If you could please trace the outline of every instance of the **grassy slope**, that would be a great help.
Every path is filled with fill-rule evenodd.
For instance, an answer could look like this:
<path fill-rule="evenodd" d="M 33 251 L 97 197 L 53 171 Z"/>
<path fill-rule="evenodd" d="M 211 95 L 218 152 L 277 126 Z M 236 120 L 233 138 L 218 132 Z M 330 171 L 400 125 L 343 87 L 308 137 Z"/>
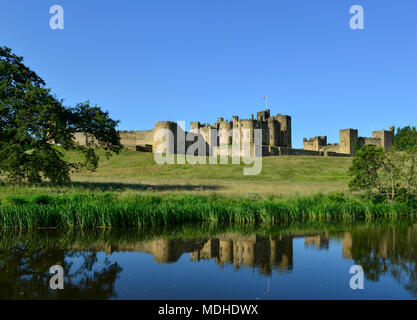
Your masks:
<path fill-rule="evenodd" d="M 92 173 L 84 170 L 72 175 L 73 184 L 69 187 L 62 188 L 50 187 L 0 187 L 0 199 L 12 195 L 26 195 L 44 193 L 58 193 L 98 191 L 118 191 L 125 194 L 149 192 L 166 193 L 219 193 L 230 196 L 238 195 L 249 196 L 258 195 L 262 197 L 299 194 L 306 195 L 321 192 L 340 190 L 346 190 L 348 181 L 347 171 L 351 162 L 351 158 L 335 158 L 295 156 L 269 157 L 263 158 L 262 173 L 255 176 L 243 176 L 244 165 L 207 165 L 160 165 L 156 164 L 152 154 L 125 150 L 120 155 L 112 157 L 108 160 L 102 157 L 97 172 Z M 78 155 L 74 153 L 69 153 L 66 158 L 77 159 Z"/>
<path fill-rule="evenodd" d="M 377 204 L 361 201 L 355 197 L 345 197 L 335 193 L 329 196 L 317 195 L 318 192 L 346 190 L 349 178 L 346 173 L 351 163 L 349 158 L 301 157 L 268 157 L 263 159 L 263 169 L 261 174 L 256 176 L 243 176 L 243 166 L 235 165 L 157 165 L 154 161 L 153 154 L 125 151 L 121 155 L 113 157 L 109 160 L 102 158 L 98 171 L 94 173 L 82 171 L 73 175 L 71 184 L 59 187 L 46 184 L 41 186 L 0 186 L 0 226 L 9 227 L 86 226 L 124 227 L 205 221 L 222 221 L 238 223 L 251 223 L 260 222 L 268 224 L 280 221 L 287 221 L 311 219 L 337 219 L 341 220 L 386 218 L 395 220 L 400 217 L 416 218 L 417 210 L 414 206 L 403 204 Z M 76 158 L 77 154 L 67 154 L 67 157 Z"/>

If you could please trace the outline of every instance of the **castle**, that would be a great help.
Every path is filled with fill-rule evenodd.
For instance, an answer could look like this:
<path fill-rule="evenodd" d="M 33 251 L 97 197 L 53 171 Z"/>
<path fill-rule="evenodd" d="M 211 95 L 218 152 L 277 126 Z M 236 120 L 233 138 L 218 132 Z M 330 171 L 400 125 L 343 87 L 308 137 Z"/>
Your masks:
<path fill-rule="evenodd" d="M 309 139 L 303 138 L 304 150 L 312 150 L 323 154 L 327 152 L 353 156 L 356 148 L 360 149 L 366 145 L 372 144 L 385 150 L 388 150 L 392 146 L 394 139 L 394 127 L 390 127 L 389 130 L 372 131 L 372 137 L 358 137 L 358 129 L 344 129 L 340 130 L 340 144 L 327 144 L 327 136 L 318 136 Z"/>
<path fill-rule="evenodd" d="M 192 145 L 199 144 L 199 154 L 193 151 L 192 154 L 205 155 L 213 155 L 218 154 L 219 148 L 226 146 L 230 155 L 230 146 L 247 144 L 253 146 L 255 141 L 255 129 L 259 129 L 262 139 L 261 154 L 256 154 L 264 156 L 285 155 L 334 156 L 353 156 L 355 148 L 359 148 L 369 144 L 373 144 L 386 150 L 390 148 L 393 143 L 394 135 L 394 126 L 388 130 L 374 131 L 371 137 L 359 137 L 357 129 L 346 129 L 340 130 L 340 144 L 327 144 L 327 136 L 319 136 L 309 139 L 303 138 L 304 149 L 292 149 L 291 116 L 279 114 L 271 116 L 270 109 L 257 112 L 256 120 L 252 114 L 251 119 L 241 119 L 234 115 L 231 121 L 218 118 L 214 124 L 203 124 L 199 122 L 191 122 L 189 132 L 185 132 L 175 121 L 157 121 L 153 130 L 127 131 L 118 131 L 121 144 L 126 148 L 131 150 L 142 151 L 185 154 Z M 75 140 L 81 145 L 89 145 L 92 141 L 87 135 L 80 133 L 75 133 Z M 156 134 L 159 129 L 166 129 L 172 132 L 172 137 L 165 141 Z M 164 149 L 157 148 L 164 142 Z M 181 141 L 180 137 L 185 137 Z"/>

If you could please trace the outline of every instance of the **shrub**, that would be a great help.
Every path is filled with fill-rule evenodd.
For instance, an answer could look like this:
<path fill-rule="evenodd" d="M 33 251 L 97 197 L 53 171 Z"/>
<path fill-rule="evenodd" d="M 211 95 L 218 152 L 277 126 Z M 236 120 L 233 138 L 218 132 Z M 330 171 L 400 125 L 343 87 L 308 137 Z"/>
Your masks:
<path fill-rule="evenodd" d="M 8 198 L 8 202 L 13 205 L 21 205 L 28 204 L 29 202 L 26 198 L 19 196 L 13 196 Z"/>
<path fill-rule="evenodd" d="M 50 196 L 44 195 L 37 195 L 32 198 L 32 202 L 35 204 L 41 205 L 45 205 L 49 204 L 54 201 L 53 200 Z"/>
<path fill-rule="evenodd" d="M 327 194 L 327 198 L 332 201 L 340 203 L 345 202 L 346 200 L 344 193 L 340 191 L 335 191 L 337 192 L 330 192 Z"/>

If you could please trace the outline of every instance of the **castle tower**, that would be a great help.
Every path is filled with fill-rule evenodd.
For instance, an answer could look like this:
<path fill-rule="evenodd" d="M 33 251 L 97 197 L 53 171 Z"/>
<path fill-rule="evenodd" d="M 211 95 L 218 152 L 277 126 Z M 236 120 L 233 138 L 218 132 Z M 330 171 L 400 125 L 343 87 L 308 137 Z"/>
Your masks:
<path fill-rule="evenodd" d="M 291 123 L 291 117 L 286 115 L 277 114 L 274 118 L 280 123 L 280 142 L 279 146 L 288 148 L 292 148 L 292 144 Z"/>
<path fill-rule="evenodd" d="M 232 125 L 233 129 L 233 137 L 232 142 L 235 146 L 235 144 L 240 144 L 241 139 L 240 134 L 240 124 L 239 117 L 237 116 L 233 116 L 233 121 Z"/>
<path fill-rule="evenodd" d="M 196 133 L 198 133 L 200 128 L 201 128 L 201 123 L 199 122 L 191 122 L 190 125 L 190 132 L 198 134 Z"/>
<path fill-rule="evenodd" d="M 231 145 L 233 140 L 233 123 L 228 121 L 224 121 L 226 122 L 219 122 L 219 145 Z"/>
<path fill-rule="evenodd" d="M 269 145 L 272 146 L 279 146 L 280 132 L 280 126 L 279 122 L 272 118 L 269 118 L 268 121 L 269 141 Z"/>
<path fill-rule="evenodd" d="M 375 138 L 379 138 L 381 141 L 381 145 L 379 146 L 385 150 L 386 150 L 390 149 L 393 144 L 394 140 L 394 132 L 395 128 L 391 126 L 389 131 L 385 130 L 375 131 L 372 132 L 372 137 Z"/>
<path fill-rule="evenodd" d="M 246 143 L 253 144 L 254 142 L 254 120 L 248 119 L 246 120 L 241 120 L 240 123 L 241 143 Z"/>
<path fill-rule="evenodd" d="M 165 148 L 163 148 L 162 153 L 166 153 L 173 154 L 177 151 L 177 123 L 170 121 L 160 121 L 155 123 L 154 135 L 153 146 L 154 153 L 157 149 L 157 147 L 164 143 L 165 143 Z M 165 140 L 165 136 L 162 131 L 158 132 L 159 129 L 169 130 L 171 133 Z"/>
<path fill-rule="evenodd" d="M 356 129 L 344 129 L 340 130 L 340 153 L 347 154 L 352 155 L 353 157 L 354 153 L 355 144 L 358 143 L 358 130 Z"/>

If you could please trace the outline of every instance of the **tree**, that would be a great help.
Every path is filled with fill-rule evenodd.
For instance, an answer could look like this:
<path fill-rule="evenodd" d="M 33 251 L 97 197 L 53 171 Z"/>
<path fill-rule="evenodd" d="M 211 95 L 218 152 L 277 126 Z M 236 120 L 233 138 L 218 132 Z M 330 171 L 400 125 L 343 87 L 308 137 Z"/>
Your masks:
<path fill-rule="evenodd" d="M 105 154 L 108 158 L 112 152 L 118 153 L 122 148 L 115 128 L 118 122 L 110 118 L 107 112 L 102 111 L 98 106 L 90 106 L 89 102 L 81 103 L 73 107 L 65 107 L 62 100 L 58 100 L 45 83 L 36 73 L 23 64 L 23 57 L 16 56 L 8 47 L 0 47 L 0 176 L 7 176 L 8 180 L 16 182 L 26 181 L 37 182 L 47 179 L 55 183 L 61 183 L 69 181 L 69 175 L 72 170 L 84 167 L 94 171 L 97 167 L 99 158 L 94 147 L 100 146 L 105 149 Z M 83 161 L 77 162 L 71 162 L 63 159 L 63 153 L 56 147 L 57 143 L 65 150 L 77 150 L 83 153 Z M 75 143 L 74 136 L 75 132 L 83 132 L 94 137 L 95 145 L 81 146 Z"/>
<path fill-rule="evenodd" d="M 366 190 L 370 196 L 383 196 L 387 202 L 391 202 L 395 200 L 408 200 L 416 197 L 417 191 L 417 147 L 407 149 L 406 151 L 400 151 L 394 147 L 387 151 L 374 145 L 368 145 L 357 151 L 348 173 L 353 177 L 349 185 L 352 190 Z"/>
<path fill-rule="evenodd" d="M 417 131 L 416 127 L 413 127 L 408 126 L 401 128 L 397 128 L 397 132 L 394 137 L 394 143 L 395 147 L 399 150 L 406 150 L 411 149 L 417 146 Z"/>

